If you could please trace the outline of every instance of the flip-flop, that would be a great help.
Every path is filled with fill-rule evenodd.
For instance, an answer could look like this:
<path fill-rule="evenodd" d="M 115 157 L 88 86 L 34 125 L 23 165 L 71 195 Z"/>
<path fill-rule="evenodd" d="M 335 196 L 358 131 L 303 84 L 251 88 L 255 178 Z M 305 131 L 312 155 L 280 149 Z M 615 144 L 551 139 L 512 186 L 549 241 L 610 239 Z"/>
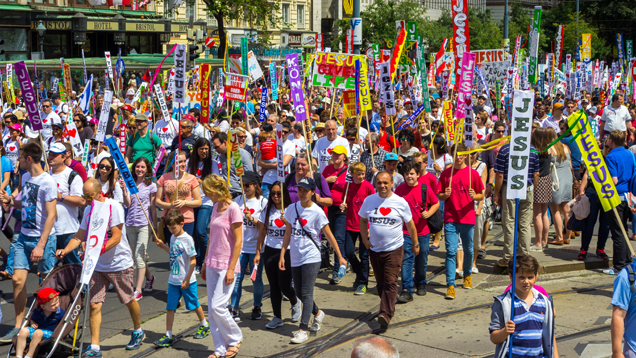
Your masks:
<path fill-rule="evenodd" d="M 243 338 L 237 345 L 233 346 L 229 346 L 227 351 L 226 352 L 225 358 L 232 358 L 236 356 L 239 352 L 239 349 L 243 341 Z M 235 351 L 228 351 L 231 349 L 235 349 Z M 229 352 L 229 356 L 228 354 Z"/>
<path fill-rule="evenodd" d="M 432 245 L 429 247 L 429 251 L 435 251 L 439 249 L 439 246 Z"/>
<path fill-rule="evenodd" d="M 482 249 L 480 248 L 478 252 L 478 254 L 477 258 L 479 259 L 483 259 L 487 256 L 487 252 L 486 249 Z"/>

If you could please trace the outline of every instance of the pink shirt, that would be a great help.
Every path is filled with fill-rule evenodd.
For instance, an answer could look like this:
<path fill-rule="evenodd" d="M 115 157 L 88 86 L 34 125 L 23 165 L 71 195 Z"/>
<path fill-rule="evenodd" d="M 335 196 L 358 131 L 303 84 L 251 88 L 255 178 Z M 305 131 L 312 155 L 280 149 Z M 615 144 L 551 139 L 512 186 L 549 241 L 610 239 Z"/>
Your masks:
<path fill-rule="evenodd" d="M 223 213 L 217 213 L 217 209 L 218 205 L 214 205 L 210 222 L 210 232 L 207 257 L 206 256 L 205 263 L 208 267 L 223 270 L 228 270 L 232 257 L 235 242 L 235 238 L 232 229 L 232 224 L 237 223 L 243 223 L 243 214 L 238 204 L 233 201 Z M 240 273 L 240 266 L 238 260 L 234 269 L 234 273 Z"/>
<path fill-rule="evenodd" d="M 474 202 L 469 195 L 469 189 L 472 187 L 476 194 L 481 193 L 484 189 L 480 174 L 475 170 L 466 166 L 462 169 L 453 171 L 452 190 L 450 197 L 445 201 L 444 212 L 444 223 L 450 222 L 451 223 L 475 225 L 475 217 Z M 440 175 L 438 186 L 439 193 L 444 193 L 450 182 L 452 166 L 443 171 Z M 471 174 L 469 182 L 469 170 Z"/>

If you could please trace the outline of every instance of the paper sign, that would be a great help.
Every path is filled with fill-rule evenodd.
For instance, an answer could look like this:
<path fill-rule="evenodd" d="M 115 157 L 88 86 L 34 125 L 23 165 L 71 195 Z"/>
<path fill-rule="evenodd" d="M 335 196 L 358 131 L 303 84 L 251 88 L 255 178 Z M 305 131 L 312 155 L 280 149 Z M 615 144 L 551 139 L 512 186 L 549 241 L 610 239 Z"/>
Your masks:
<path fill-rule="evenodd" d="M 90 284 L 91 279 L 105 242 L 112 209 L 109 204 L 103 203 L 96 200 L 93 200 L 90 212 L 88 227 L 87 226 L 85 255 L 80 280 L 80 284 Z"/>
<path fill-rule="evenodd" d="M 528 183 L 528 168 L 530 164 L 530 143 L 532 124 L 532 117 L 534 101 L 534 91 L 522 91 L 518 90 L 514 92 L 513 107 L 513 112 L 511 126 L 511 136 L 509 162 L 508 168 L 507 195 L 507 199 L 518 199 L 525 200 L 526 198 Z"/>
<path fill-rule="evenodd" d="M 246 90 L 246 82 L 247 76 L 244 76 L 232 73 L 227 73 L 225 89 L 226 93 L 226 99 L 236 100 L 242 102 L 245 100 Z"/>
<path fill-rule="evenodd" d="M 356 114 L 356 96 L 355 91 L 354 91 L 346 90 L 348 91 L 343 91 L 342 95 L 342 99 L 345 117 L 354 117 Z"/>
<path fill-rule="evenodd" d="M 296 53 L 286 55 L 286 62 L 289 76 L 290 90 L 290 99 L 293 103 L 293 108 L 297 121 L 303 121 L 307 119 L 307 115 L 305 105 L 305 100 L 303 90 L 303 73 L 299 70 L 298 61 L 298 54 Z"/>
<path fill-rule="evenodd" d="M 106 51 L 105 54 L 106 61 L 109 78 L 114 79 L 113 72 L 111 57 L 111 55 L 109 51 Z"/>
<path fill-rule="evenodd" d="M 201 99 L 200 122 L 203 123 L 209 123 L 210 111 L 209 107 L 210 105 L 210 81 L 209 79 L 211 71 L 211 66 L 208 64 L 202 64 L 200 68 L 201 76 Z"/>
<path fill-rule="evenodd" d="M 386 62 L 380 64 L 380 71 L 381 91 L 382 97 L 385 104 L 385 110 L 387 116 L 391 116 L 396 114 L 394 99 L 394 93 L 391 82 L 390 65 Z"/>
<path fill-rule="evenodd" d="M 175 70 L 174 79 L 174 95 L 173 102 L 180 103 L 185 103 L 186 77 L 186 48 L 185 44 L 177 44 L 174 53 L 174 72 Z"/>
<path fill-rule="evenodd" d="M 259 121 L 260 122 L 264 122 L 267 116 L 267 109 L 266 111 L 267 103 L 267 91 L 268 93 L 267 87 L 262 87 L 262 92 L 260 104 Z"/>
<path fill-rule="evenodd" d="M 274 62 L 270 63 L 270 80 L 272 92 L 272 98 L 274 101 L 278 99 L 278 86 L 276 76 L 276 64 L 277 63 Z"/>
<path fill-rule="evenodd" d="M 231 133 L 232 140 L 231 141 L 231 160 L 233 167 L 234 165 L 236 175 L 240 177 L 243 176 L 244 172 L 243 164 L 239 148 L 239 141 L 238 139 L 239 131 L 232 130 Z"/>
<path fill-rule="evenodd" d="M 256 57 L 252 51 L 249 51 L 247 55 L 248 68 L 249 72 L 250 82 L 254 82 L 259 79 L 263 77 L 263 73 L 257 60 Z"/>
<path fill-rule="evenodd" d="M 107 90 L 104 94 L 104 99 L 103 104 L 101 108 L 100 116 L 96 132 L 96 138 L 98 142 L 104 142 L 105 140 L 106 130 L 108 123 L 110 115 L 110 108 L 113 96 L 113 92 Z"/>
<path fill-rule="evenodd" d="M 334 53 L 318 52 L 316 54 L 313 66 L 313 73 L 311 79 L 312 86 L 329 87 L 336 87 L 345 90 L 355 90 L 355 60 L 357 55 Z"/>
<path fill-rule="evenodd" d="M 38 107 L 37 99 L 24 61 L 15 63 L 15 70 L 23 96 L 24 103 L 26 107 L 33 130 L 42 130 L 43 128 L 42 121 Z"/>
<path fill-rule="evenodd" d="M 284 164 L 284 159 L 283 146 L 284 142 L 283 133 L 283 127 L 280 123 L 276 125 L 276 135 L 277 149 L 276 153 L 277 157 L 277 180 L 284 184 L 286 178 Z"/>
<path fill-rule="evenodd" d="M 84 153 L 80 137 L 74 122 L 70 122 L 64 126 L 66 126 L 66 131 L 70 140 L 73 150 L 75 157 L 82 157 Z"/>
<path fill-rule="evenodd" d="M 132 176 L 125 160 L 120 151 L 114 136 L 112 136 L 106 140 L 105 143 L 108 147 L 111 154 L 115 162 L 119 169 L 121 175 L 131 195 L 134 195 L 138 193 L 138 190 L 135 181 Z"/>
<path fill-rule="evenodd" d="M 155 93 L 157 100 L 162 112 L 163 118 L 166 121 L 168 121 L 170 117 L 169 113 L 165 99 L 163 92 L 162 92 L 160 84 L 154 84 Z"/>
<path fill-rule="evenodd" d="M 359 83 L 360 109 L 363 111 L 372 110 L 372 103 L 370 97 L 369 81 L 368 72 L 367 62 L 364 56 L 359 56 L 360 68 L 359 75 L 360 79 Z"/>

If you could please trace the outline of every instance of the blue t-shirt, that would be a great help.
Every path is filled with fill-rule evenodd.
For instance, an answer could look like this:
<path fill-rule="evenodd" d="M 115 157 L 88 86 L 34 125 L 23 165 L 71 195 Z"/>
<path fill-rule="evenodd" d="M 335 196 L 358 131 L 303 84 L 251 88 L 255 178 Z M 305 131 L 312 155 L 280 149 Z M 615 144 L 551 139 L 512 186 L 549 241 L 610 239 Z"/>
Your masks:
<path fill-rule="evenodd" d="M 4 173 L 9 172 L 13 172 L 14 168 L 10 160 L 6 156 L 2 156 L 0 159 L 0 163 L 2 168 L 2 178 L 4 178 Z M 10 187 L 8 184 L 7 187 L 3 189 L 9 193 L 11 192 Z"/>
<path fill-rule="evenodd" d="M 54 331 L 58 325 L 63 319 L 65 314 L 65 310 L 58 308 L 56 312 L 47 317 L 44 312 L 39 306 L 33 310 L 33 313 L 30 319 L 37 324 L 39 329 L 43 330 Z"/>
<path fill-rule="evenodd" d="M 624 336 L 625 343 L 628 344 L 632 351 L 636 351 L 636 293 L 631 292 L 631 288 L 628 276 L 628 270 L 625 268 L 619 272 L 614 282 L 614 291 L 611 304 L 620 308 L 627 312 L 625 319 Z"/>
<path fill-rule="evenodd" d="M 573 135 L 568 135 L 560 141 L 569 148 L 571 153 L 571 158 L 573 170 L 578 171 L 580 168 L 581 161 L 582 159 L 582 155 L 578 145 L 576 141 L 569 142 L 573 139 Z"/>
<path fill-rule="evenodd" d="M 605 158 L 609 172 L 612 177 L 617 177 L 617 183 L 615 186 L 619 194 L 622 195 L 629 192 L 629 183 L 634 172 L 635 172 L 636 168 L 634 168 L 634 154 L 633 154 L 622 146 L 612 150 Z M 625 199 L 623 195 L 622 199 Z"/>

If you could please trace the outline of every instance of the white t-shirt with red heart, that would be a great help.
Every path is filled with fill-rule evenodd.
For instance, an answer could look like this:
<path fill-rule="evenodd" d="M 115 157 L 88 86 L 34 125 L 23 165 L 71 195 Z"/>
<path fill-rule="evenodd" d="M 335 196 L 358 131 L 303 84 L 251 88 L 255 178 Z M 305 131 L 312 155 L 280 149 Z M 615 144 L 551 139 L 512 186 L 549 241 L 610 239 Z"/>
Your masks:
<path fill-rule="evenodd" d="M 314 203 L 308 208 L 304 208 L 299 201 L 287 207 L 285 211 L 285 218 L 291 225 L 290 255 L 291 261 L 291 267 L 298 267 L 307 264 L 321 262 L 321 255 L 318 247 L 321 247 L 320 233 L 323 227 L 329 223 L 323 208 Z M 304 232 L 309 233 L 309 238 Z M 296 219 L 300 216 L 299 220 Z"/>
<path fill-rule="evenodd" d="M 286 229 L 285 223 L 281 220 L 281 211 L 272 206 L 272 209 L 270 210 L 269 223 L 266 223 L 266 219 L 267 213 L 266 208 L 262 211 L 260 216 L 259 221 L 265 224 L 267 231 L 265 241 L 265 245 L 272 248 L 277 249 L 281 249 Z"/>
<path fill-rule="evenodd" d="M 163 119 L 157 121 L 155 126 L 155 130 L 154 130 L 157 135 L 161 140 L 165 148 L 170 147 L 174 138 L 175 138 L 178 133 L 179 127 L 179 122 L 171 118 L 170 120 L 172 123 L 168 122 Z"/>
<path fill-rule="evenodd" d="M 254 221 L 254 223 L 248 221 L 244 213 L 243 218 L 243 236 L 242 253 L 251 254 L 256 254 L 257 240 L 259 235 L 259 231 L 257 225 L 258 221 L 261 216 L 261 212 L 266 209 L 267 203 L 267 199 L 262 196 L 258 198 L 247 199 L 247 206 Z M 235 198 L 235 201 L 239 206 L 242 212 L 245 210 L 245 207 L 242 194 Z"/>
<path fill-rule="evenodd" d="M 359 212 L 360 217 L 368 220 L 369 228 L 369 240 L 372 246 L 371 250 L 375 252 L 386 252 L 393 251 L 403 246 L 403 225 L 411 221 L 412 217 L 410 208 L 406 200 L 398 195 L 394 194 L 387 198 L 382 198 L 376 193 L 366 198 L 363 203 Z"/>
<path fill-rule="evenodd" d="M 6 156 L 11 162 L 14 167 L 17 165 L 17 161 L 19 154 L 19 143 L 16 141 L 14 141 L 10 138 L 5 141 L 5 145 L 4 145 L 6 152 Z"/>

